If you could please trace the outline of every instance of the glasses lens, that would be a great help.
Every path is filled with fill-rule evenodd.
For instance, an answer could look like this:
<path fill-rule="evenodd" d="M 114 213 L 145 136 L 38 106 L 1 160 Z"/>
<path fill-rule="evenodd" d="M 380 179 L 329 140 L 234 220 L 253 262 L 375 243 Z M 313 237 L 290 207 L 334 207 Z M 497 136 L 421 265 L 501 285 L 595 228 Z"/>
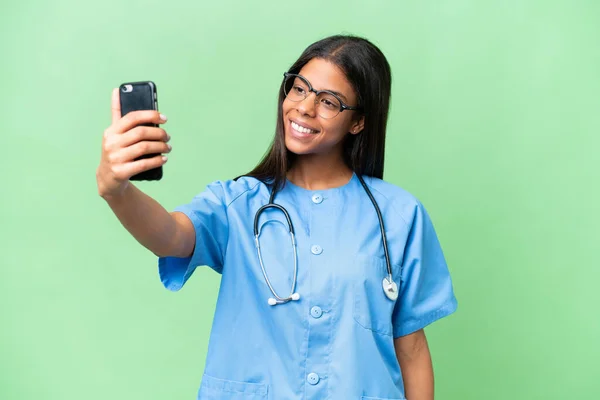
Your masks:
<path fill-rule="evenodd" d="M 297 76 L 292 75 L 287 77 L 284 86 L 285 93 L 287 98 L 292 101 L 300 101 L 304 100 L 307 96 L 309 92 L 309 86 L 307 82 L 302 78 Z"/>
<path fill-rule="evenodd" d="M 339 113 L 341 106 L 340 100 L 332 94 L 328 93 L 320 93 L 317 98 L 318 114 L 322 117 L 327 119 L 335 117 Z"/>
<path fill-rule="evenodd" d="M 296 102 L 304 101 L 310 93 L 310 85 L 303 77 L 296 75 L 289 75 L 285 78 L 284 85 L 284 91 L 287 99 Z M 333 118 L 339 114 L 341 107 L 341 102 L 339 98 L 332 93 L 324 92 L 319 94 L 315 100 L 315 105 L 317 109 L 317 113 L 323 118 L 329 119 Z"/>

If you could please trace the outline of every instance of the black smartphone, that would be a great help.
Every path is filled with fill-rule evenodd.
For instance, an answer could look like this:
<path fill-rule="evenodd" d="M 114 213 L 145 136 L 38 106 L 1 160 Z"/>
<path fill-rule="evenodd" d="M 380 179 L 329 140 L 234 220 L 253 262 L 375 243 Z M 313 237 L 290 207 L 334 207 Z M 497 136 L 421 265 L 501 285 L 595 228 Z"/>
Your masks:
<path fill-rule="evenodd" d="M 132 111 L 145 110 L 158 110 L 157 93 L 156 85 L 151 81 L 142 81 L 140 82 L 133 82 L 121 84 L 119 88 L 120 95 L 121 117 Z M 148 181 L 161 180 L 163 173 L 162 166 L 150 170 L 139 173 L 131 177 L 130 180 L 137 181 L 150 180 Z M 146 154 L 137 159 L 146 158 L 151 158 L 160 154 Z M 158 124 L 148 123 L 141 125 L 157 127 Z"/>

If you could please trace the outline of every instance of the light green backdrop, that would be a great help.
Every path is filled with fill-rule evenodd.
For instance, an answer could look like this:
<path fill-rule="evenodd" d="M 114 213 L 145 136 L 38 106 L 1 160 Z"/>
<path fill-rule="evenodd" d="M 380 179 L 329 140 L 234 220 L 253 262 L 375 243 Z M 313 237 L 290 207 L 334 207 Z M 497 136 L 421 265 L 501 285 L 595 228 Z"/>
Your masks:
<path fill-rule="evenodd" d="M 327 35 L 343 32 L 365 35 L 382 48 L 392 67 L 394 80 L 385 178 L 417 195 L 429 209 L 445 252 L 459 301 L 458 313 L 427 328 L 435 366 L 437 400 L 590 399 L 600 398 L 600 334 L 599 181 L 600 5 L 599 1 L 302 1 L 95 1 L 54 0 L 13 2 L 0 4 L 0 107 L 2 132 L 0 234 L 0 399 L 92 400 L 97 399 L 194 399 L 203 368 L 220 276 L 207 269 L 199 269 L 182 292 L 173 294 L 160 287 L 155 257 L 130 238 L 96 193 L 95 176 L 103 130 L 110 124 L 110 89 L 125 81 L 151 79 L 158 84 L 160 110 L 168 116 L 173 148 L 163 181 L 138 185 L 169 209 L 188 200 L 210 182 L 247 172 L 265 151 L 274 131 L 276 93 L 282 74 L 308 44 Z"/>

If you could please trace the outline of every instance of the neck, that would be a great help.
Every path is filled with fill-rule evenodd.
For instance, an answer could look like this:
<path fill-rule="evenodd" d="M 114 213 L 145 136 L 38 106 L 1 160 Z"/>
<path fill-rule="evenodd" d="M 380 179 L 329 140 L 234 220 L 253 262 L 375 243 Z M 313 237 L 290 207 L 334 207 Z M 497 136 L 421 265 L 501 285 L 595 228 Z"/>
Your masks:
<path fill-rule="evenodd" d="M 343 186 L 351 179 L 353 172 L 344 162 L 341 157 L 333 159 L 330 157 L 324 157 L 317 155 L 301 155 L 296 158 L 293 165 L 287 174 L 287 179 L 296 185 L 309 190 L 323 190 Z"/>

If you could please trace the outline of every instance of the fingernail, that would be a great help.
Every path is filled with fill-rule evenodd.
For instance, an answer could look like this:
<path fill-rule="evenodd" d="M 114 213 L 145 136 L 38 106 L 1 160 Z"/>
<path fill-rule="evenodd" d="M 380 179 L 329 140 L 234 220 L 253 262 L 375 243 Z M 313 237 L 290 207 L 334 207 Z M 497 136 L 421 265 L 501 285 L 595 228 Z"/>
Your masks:
<path fill-rule="evenodd" d="M 171 149 L 172 151 L 172 146 L 168 144 L 167 146 L 170 152 Z"/>
<path fill-rule="evenodd" d="M 167 156 L 164 156 L 162 157 L 163 163 L 166 163 L 168 159 Z"/>
<path fill-rule="evenodd" d="M 170 141 L 171 137 L 168 133 L 167 136 L 167 142 Z"/>
<path fill-rule="evenodd" d="M 163 121 L 167 121 L 167 117 L 165 115 L 161 114 L 160 115 L 160 119 Z"/>

